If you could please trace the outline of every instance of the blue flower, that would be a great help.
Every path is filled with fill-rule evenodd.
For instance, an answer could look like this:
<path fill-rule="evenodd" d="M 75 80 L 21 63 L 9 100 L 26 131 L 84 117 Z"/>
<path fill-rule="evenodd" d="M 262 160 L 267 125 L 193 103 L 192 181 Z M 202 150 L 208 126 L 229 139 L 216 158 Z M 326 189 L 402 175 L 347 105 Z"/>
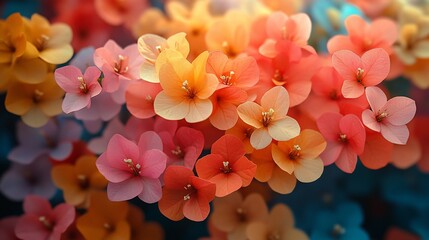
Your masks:
<path fill-rule="evenodd" d="M 361 225 L 363 221 L 363 214 L 361 209 L 359 205 L 349 202 L 339 204 L 334 210 L 327 210 L 321 211 L 315 215 L 315 222 L 313 228 L 311 232 L 311 239 L 314 240 L 369 240 L 368 234 L 362 229 Z"/>

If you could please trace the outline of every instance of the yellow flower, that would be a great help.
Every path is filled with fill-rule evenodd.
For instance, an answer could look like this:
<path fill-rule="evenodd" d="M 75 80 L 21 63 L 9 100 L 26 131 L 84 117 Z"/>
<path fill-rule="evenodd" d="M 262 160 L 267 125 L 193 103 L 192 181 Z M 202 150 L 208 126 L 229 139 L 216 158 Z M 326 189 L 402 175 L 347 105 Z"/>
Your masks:
<path fill-rule="evenodd" d="M 40 127 L 46 124 L 50 117 L 56 116 L 62 112 L 61 103 L 62 105 L 62 98 L 64 94 L 63 90 L 56 84 L 53 73 L 48 73 L 44 82 L 37 84 L 28 84 L 17 81 L 12 82 L 9 88 L 6 96 L 5 105 L 8 111 L 22 117 L 23 122 L 32 127 Z"/>

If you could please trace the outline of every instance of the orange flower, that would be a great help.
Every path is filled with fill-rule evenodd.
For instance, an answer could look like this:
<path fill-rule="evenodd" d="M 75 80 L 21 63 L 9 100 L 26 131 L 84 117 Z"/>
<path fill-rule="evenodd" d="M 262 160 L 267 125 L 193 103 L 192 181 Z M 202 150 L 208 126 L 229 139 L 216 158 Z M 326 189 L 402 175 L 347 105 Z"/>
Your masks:
<path fill-rule="evenodd" d="M 89 199 L 90 199 L 90 195 L 93 191 L 104 190 L 107 185 L 106 179 L 100 174 L 95 165 L 96 157 L 92 155 L 85 155 L 78 158 L 75 165 L 69 164 L 63 164 L 53 167 L 52 172 L 52 178 L 54 182 L 59 188 L 63 190 L 64 198 L 66 202 L 75 206 L 86 208 L 88 208 L 90 204 Z"/>
<path fill-rule="evenodd" d="M 240 119 L 238 119 L 238 120 L 234 127 L 226 131 L 226 134 L 230 134 L 236 136 L 243 142 L 246 153 L 250 153 L 254 151 L 254 149 L 252 146 L 250 142 L 250 138 L 255 128 L 254 127 L 247 124 Z"/>
<path fill-rule="evenodd" d="M 133 205 L 129 205 L 130 211 L 129 209 L 127 218 L 131 228 L 131 240 L 160 240 L 164 239 L 164 233 L 161 225 L 155 222 L 144 222 L 144 215 L 141 209 Z"/>
<path fill-rule="evenodd" d="M 206 73 L 206 64 L 209 53 L 205 52 L 201 54 L 191 63 L 181 56 L 177 56 L 176 51 L 167 49 L 163 52 L 167 54 L 171 53 L 173 57 L 169 59 L 161 68 L 159 73 L 160 83 L 163 89 L 156 97 L 154 103 L 155 113 L 168 120 L 178 120 L 183 119 L 191 123 L 200 122 L 208 118 L 212 112 L 213 106 L 209 98 L 213 93 L 218 85 L 218 81 L 215 75 Z"/>
<path fill-rule="evenodd" d="M 293 240 L 305 240 L 310 238 L 306 235 L 303 231 L 299 230 L 294 227 L 294 218 L 292 212 L 290 208 L 283 204 L 276 204 L 272 209 L 266 222 L 257 222 L 251 223 L 247 226 L 246 230 L 246 234 L 249 240 L 268 240 L 272 239 Z"/>
<path fill-rule="evenodd" d="M 213 225 L 220 230 L 228 233 L 228 239 L 246 239 L 246 228 L 249 223 L 256 221 L 265 221 L 268 216 L 268 209 L 264 199 L 258 194 L 253 193 L 247 196 L 244 200 L 241 194 L 236 192 L 222 198 L 215 199 L 214 204 L 214 209 L 211 218 Z"/>
<path fill-rule="evenodd" d="M 49 21 L 44 17 L 38 14 L 33 14 L 28 24 L 31 32 L 30 39 L 33 44 L 39 52 L 39 57 L 48 63 L 53 64 L 62 64 L 68 61 L 73 55 L 73 49 L 71 45 L 72 37 L 72 31 L 70 27 L 66 24 L 58 23 L 50 25 Z"/>
<path fill-rule="evenodd" d="M 41 83 L 45 79 L 48 69 L 48 65 L 40 59 L 38 58 L 39 53 L 36 47 L 28 41 L 25 32 L 25 26 L 23 17 L 18 13 L 10 15 L 5 21 L 0 21 L 0 75 L 2 76 L 0 82 L 0 91 L 6 90 L 11 82 L 16 79 L 23 82 L 32 84 Z"/>
<path fill-rule="evenodd" d="M 306 183 L 316 181 L 321 175 L 324 168 L 323 162 L 319 157 L 326 147 L 326 142 L 320 133 L 314 130 L 305 130 L 301 131 L 300 135 L 286 142 L 278 142 L 278 144 L 272 144 L 272 155 L 275 162 L 282 170 L 290 174 L 293 173 L 298 180 Z"/>
<path fill-rule="evenodd" d="M 27 84 L 19 82 L 13 82 L 8 90 L 5 102 L 6 109 L 10 112 L 22 117 L 23 122 L 32 127 L 40 127 L 44 125 L 48 122 L 49 118 L 58 115 L 62 112 L 62 98 L 64 93 L 60 87 L 55 82 L 53 73 L 48 73 L 44 82 L 37 84 Z"/>
<path fill-rule="evenodd" d="M 238 11 L 228 11 L 222 18 L 214 22 L 210 27 L 206 34 L 205 39 L 207 46 L 208 50 L 216 50 L 223 51 L 229 57 L 233 58 L 242 53 L 246 50 L 249 44 L 250 36 L 250 17 L 246 13 Z"/>
<path fill-rule="evenodd" d="M 131 235 L 130 225 L 127 221 L 127 216 L 129 208 L 128 202 L 112 202 L 108 200 L 107 195 L 103 192 L 94 192 L 91 196 L 91 202 L 87 213 L 86 213 L 77 219 L 77 227 L 78 229 L 86 239 L 97 240 L 119 240 L 130 239 Z"/>

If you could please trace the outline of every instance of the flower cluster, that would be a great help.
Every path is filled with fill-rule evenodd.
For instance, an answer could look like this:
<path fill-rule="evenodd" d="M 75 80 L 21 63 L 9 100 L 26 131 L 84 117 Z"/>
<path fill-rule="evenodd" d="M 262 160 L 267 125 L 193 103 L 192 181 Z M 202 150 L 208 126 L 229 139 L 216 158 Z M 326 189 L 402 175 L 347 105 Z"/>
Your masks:
<path fill-rule="evenodd" d="M 341 173 L 352 174 L 361 164 L 367 169 L 378 170 L 390 164 L 402 169 L 417 165 L 421 172 L 429 172 L 427 141 L 429 134 L 425 127 L 429 121 L 425 116 L 424 94 L 418 91 L 429 86 L 426 74 L 429 55 L 429 14 L 420 8 L 404 3 L 391 3 L 387 0 L 350 0 L 342 4 L 335 1 L 323 0 L 312 3 L 304 1 L 233 0 L 165 1 L 163 12 L 146 1 L 131 0 L 111 1 L 51 1 L 57 15 L 52 25 L 43 15 L 35 14 L 29 19 L 16 12 L 0 22 L 0 91 L 6 92 L 5 106 L 8 111 L 22 117 L 16 126 L 16 145 L 6 154 L 12 165 L 0 179 L 0 191 L 10 199 L 23 202 L 24 215 L 0 226 L 19 239 L 106 239 L 162 239 L 165 235 L 157 223 L 145 222 L 142 210 L 129 202 L 146 205 L 157 204 L 157 211 L 174 222 L 185 218 L 198 222 L 208 219 L 211 239 L 327 239 L 333 236 L 339 239 L 370 239 L 362 229 L 363 215 L 359 206 L 348 200 L 317 213 L 312 227 L 296 226 L 291 208 L 281 202 L 268 209 L 271 191 L 283 195 L 302 191 L 298 183 L 318 184 L 331 164 Z M 416 86 L 415 91 L 393 91 L 391 85 L 401 76 L 408 77 Z M 54 197 L 56 189 L 60 189 L 63 202 L 52 208 L 48 200 Z M 419 232 L 424 218 L 420 216 L 414 225 Z M 390 197 L 389 188 L 384 188 L 386 199 L 395 203 Z M 331 204 L 333 200 L 328 197 L 323 204 Z M 417 100 L 404 96 L 411 93 Z M 121 31 L 128 31 L 121 39 Z M 77 51 L 73 58 L 73 46 Z"/>

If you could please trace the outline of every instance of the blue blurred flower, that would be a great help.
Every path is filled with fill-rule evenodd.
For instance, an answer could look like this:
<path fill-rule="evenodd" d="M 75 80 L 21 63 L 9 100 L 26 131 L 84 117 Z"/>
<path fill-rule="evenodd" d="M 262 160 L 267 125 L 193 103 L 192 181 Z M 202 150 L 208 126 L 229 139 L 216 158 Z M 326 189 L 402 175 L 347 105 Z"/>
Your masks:
<path fill-rule="evenodd" d="M 339 34 L 346 34 L 347 32 L 344 25 L 344 22 L 347 17 L 351 15 L 358 15 L 364 17 L 363 12 L 357 7 L 351 4 L 349 4 L 343 1 L 333 0 L 318 0 L 313 2 L 310 7 L 309 13 L 312 18 L 314 23 L 312 36 L 316 38 L 312 40 L 317 44 L 317 48 L 321 51 L 326 51 L 327 47 L 326 45 L 329 39 L 333 36 Z"/>
<path fill-rule="evenodd" d="M 339 204 L 335 209 L 331 210 L 326 210 L 316 213 L 314 225 L 310 235 L 312 240 L 330 240 L 334 239 L 339 240 L 369 240 L 368 234 L 362 229 L 361 225 L 363 221 L 363 214 L 360 206 L 356 204 L 351 202 Z"/>
<path fill-rule="evenodd" d="M 429 240 L 429 210 L 419 218 L 412 221 L 411 226 L 411 227 L 421 238 L 421 240 Z"/>

